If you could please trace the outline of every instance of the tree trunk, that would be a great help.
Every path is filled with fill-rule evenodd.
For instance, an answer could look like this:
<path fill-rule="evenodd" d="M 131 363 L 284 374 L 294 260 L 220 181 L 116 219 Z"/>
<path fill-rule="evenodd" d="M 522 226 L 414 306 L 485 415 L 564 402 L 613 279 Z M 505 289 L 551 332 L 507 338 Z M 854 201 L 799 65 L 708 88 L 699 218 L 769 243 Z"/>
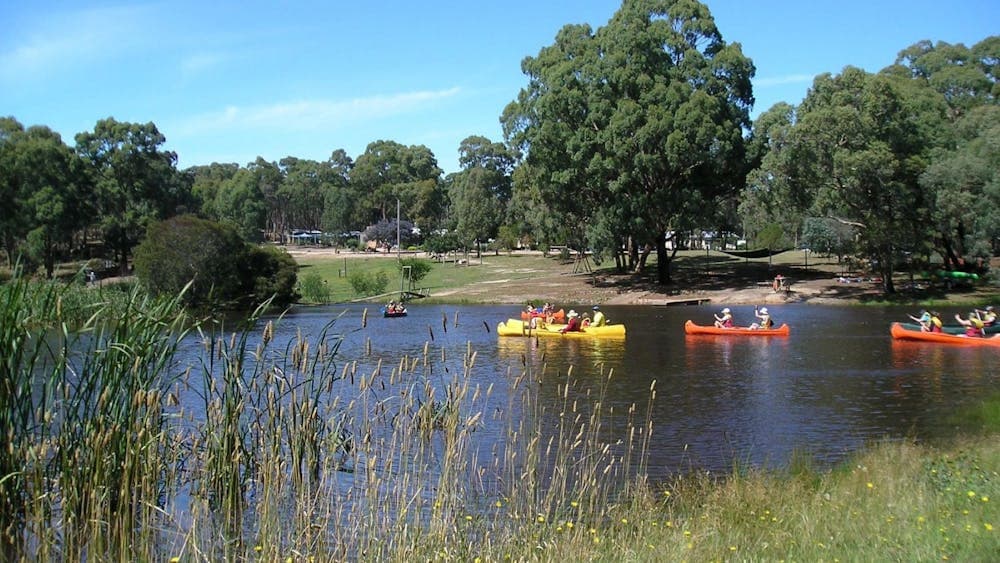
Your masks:
<path fill-rule="evenodd" d="M 669 270 L 670 258 L 667 254 L 666 247 L 666 238 L 664 233 L 657 236 L 655 244 L 658 262 L 657 264 L 658 284 L 665 285 L 672 283 Z"/>
<path fill-rule="evenodd" d="M 880 262 L 879 269 L 883 279 L 882 284 L 884 294 L 894 294 L 895 290 L 893 280 L 894 267 L 892 261 L 892 252 L 888 252 L 884 255 L 879 257 Z"/>
<path fill-rule="evenodd" d="M 648 257 L 652 249 L 649 244 L 645 244 L 639 257 L 639 260 L 634 273 L 640 273 L 644 270 L 646 266 L 648 261 Z"/>

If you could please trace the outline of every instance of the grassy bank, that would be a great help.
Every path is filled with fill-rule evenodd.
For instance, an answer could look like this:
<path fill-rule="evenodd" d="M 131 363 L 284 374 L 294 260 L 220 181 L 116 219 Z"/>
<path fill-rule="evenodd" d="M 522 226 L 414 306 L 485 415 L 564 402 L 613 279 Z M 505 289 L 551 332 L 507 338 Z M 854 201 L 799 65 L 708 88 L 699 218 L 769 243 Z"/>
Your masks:
<path fill-rule="evenodd" d="M 538 399 L 536 373 L 507 373 L 508 399 L 469 384 L 477 350 L 454 355 L 430 341 L 417 353 L 398 358 L 374 358 L 374 369 L 359 369 L 358 358 L 338 358 L 340 339 L 359 337 L 332 324 L 313 339 L 274 340 L 276 318 L 233 334 L 186 319 L 173 301 L 151 301 L 134 292 L 110 309 L 97 302 L 77 333 L 66 329 L 66 296 L 58 286 L 15 281 L 0 287 L 0 402 L 6 443 L 0 451 L 0 550 L 10 560 L 391 560 L 547 560 L 711 561 L 716 560 L 991 560 L 1000 546 L 995 526 L 1000 525 L 1000 400 L 993 398 L 955 420 L 964 437 L 947 444 L 881 443 L 833 470 L 811 468 L 808 459 L 796 460 L 788 470 L 741 469 L 728 476 L 694 471 L 666 483 L 648 483 L 644 477 L 656 385 L 614 433 L 606 424 L 605 390 L 615 383 L 615 373 L 559 374 L 557 397 L 589 397 L 543 405 Z M 505 446 L 480 458 L 475 439 L 486 426 L 502 435 Z M 196 336 L 202 352 L 189 366 L 176 363 L 183 338 Z"/>

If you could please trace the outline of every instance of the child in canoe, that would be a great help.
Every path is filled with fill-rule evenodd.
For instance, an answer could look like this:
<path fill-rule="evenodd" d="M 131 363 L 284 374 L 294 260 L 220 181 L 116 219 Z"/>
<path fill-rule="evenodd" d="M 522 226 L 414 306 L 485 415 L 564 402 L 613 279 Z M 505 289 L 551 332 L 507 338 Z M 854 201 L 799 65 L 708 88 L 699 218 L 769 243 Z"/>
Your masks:
<path fill-rule="evenodd" d="M 732 328 L 734 325 L 734 319 L 730 309 L 728 307 L 721 309 L 722 316 L 714 315 L 715 319 L 715 326 L 719 328 Z"/>

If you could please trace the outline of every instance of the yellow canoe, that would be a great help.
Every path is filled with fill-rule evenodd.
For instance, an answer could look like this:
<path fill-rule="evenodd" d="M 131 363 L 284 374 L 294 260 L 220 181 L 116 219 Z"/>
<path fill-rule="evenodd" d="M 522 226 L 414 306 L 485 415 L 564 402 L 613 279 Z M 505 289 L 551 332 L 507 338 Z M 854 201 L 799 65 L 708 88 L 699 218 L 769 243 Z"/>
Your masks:
<path fill-rule="evenodd" d="M 578 332 L 559 332 L 567 325 L 550 325 L 531 329 L 529 324 L 518 319 L 508 319 L 507 321 L 499 323 L 497 329 L 498 336 L 535 337 L 588 338 L 624 338 L 626 334 L 625 324 L 614 324 L 597 327 L 587 327 Z"/>

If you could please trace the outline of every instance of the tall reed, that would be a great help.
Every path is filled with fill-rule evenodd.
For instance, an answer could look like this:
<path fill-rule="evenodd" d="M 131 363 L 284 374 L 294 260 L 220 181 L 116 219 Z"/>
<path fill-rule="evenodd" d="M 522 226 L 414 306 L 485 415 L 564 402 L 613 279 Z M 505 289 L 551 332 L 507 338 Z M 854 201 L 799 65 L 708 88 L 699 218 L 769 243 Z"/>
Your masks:
<path fill-rule="evenodd" d="M 173 355 L 187 328 L 177 300 L 149 300 L 137 289 L 131 292 L 121 318 L 105 318 L 99 305 L 77 330 L 71 330 L 62 301 L 67 288 L 56 284 L 35 284 L 18 276 L 3 287 L 2 325 L 3 367 L 0 401 L 9 443 L 2 456 L 4 543 L 16 555 L 34 546 L 37 555 L 64 558 L 130 556 L 155 553 L 160 542 L 149 531 L 160 527 L 163 500 L 169 489 L 166 485 L 169 435 L 162 407 L 174 374 Z"/>
<path fill-rule="evenodd" d="M 483 386 L 477 380 L 478 352 L 449 333 L 447 318 L 416 355 L 378 356 L 368 339 L 365 357 L 342 359 L 337 356 L 343 338 L 363 338 L 365 327 L 342 329 L 335 318 L 318 334 L 277 338 L 284 317 L 264 318 L 266 304 L 233 333 L 192 322 L 179 311 L 177 301 L 151 301 L 132 291 L 120 318 L 108 318 L 110 308 L 98 305 L 75 332 L 60 314 L 60 289 L 16 280 L 4 288 L 2 404 L 9 444 L 0 457 L 4 551 L 34 558 L 162 559 L 166 555 L 207 560 L 307 556 L 338 559 L 426 559 L 440 556 L 470 558 L 492 546 L 526 541 L 545 546 L 555 540 L 549 523 L 596 523 L 607 519 L 625 482 L 640 485 L 651 424 L 641 417 L 642 405 L 615 410 L 604 403 L 613 372 L 601 368 L 593 389 L 574 373 L 549 373 L 543 362 Z M 187 334 L 197 334 L 203 346 L 198 365 L 179 365 L 176 352 Z M 487 449 L 478 436 L 486 431 L 502 437 Z"/>

